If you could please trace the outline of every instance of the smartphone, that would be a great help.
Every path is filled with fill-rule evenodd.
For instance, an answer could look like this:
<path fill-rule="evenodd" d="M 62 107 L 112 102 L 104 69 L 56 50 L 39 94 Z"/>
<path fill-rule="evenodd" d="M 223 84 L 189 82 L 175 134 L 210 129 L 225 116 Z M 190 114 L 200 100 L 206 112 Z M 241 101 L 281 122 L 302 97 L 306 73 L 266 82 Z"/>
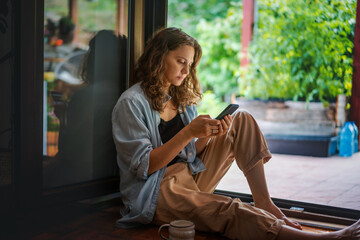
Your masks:
<path fill-rule="evenodd" d="M 215 118 L 218 120 L 219 120 L 223 119 L 226 115 L 230 114 L 231 115 L 234 111 L 238 109 L 239 105 L 237 104 L 230 104 Z"/>

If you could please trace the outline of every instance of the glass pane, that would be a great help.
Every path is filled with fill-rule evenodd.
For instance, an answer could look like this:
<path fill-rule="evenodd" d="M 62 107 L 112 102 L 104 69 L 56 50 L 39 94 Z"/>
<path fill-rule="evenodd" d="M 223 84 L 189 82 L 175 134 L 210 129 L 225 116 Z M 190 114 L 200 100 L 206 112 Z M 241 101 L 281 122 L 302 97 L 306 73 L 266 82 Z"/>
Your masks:
<path fill-rule="evenodd" d="M 43 153 L 44 157 L 43 166 L 43 188 L 50 188 L 110 177 L 117 175 L 116 153 L 111 132 L 111 112 L 123 88 L 126 76 L 127 6 L 127 0 L 75 0 L 71 1 L 45 0 L 44 59 L 44 131 Z"/>
<path fill-rule="evenodd" d="M 353 58 L 356 0 L 349 1 L 345 4 L 341 1 L 318 1 L 316 5 L 308 5 L 303 1 L 288 0 L 271 2 L 264 0 L 255 1 L 253 34 L 245 56 L 242 51 L 242 27 L 245 18 L 242 1 L 212 1 L 168 0 L 168 26 L 178 27 L 196 38 L 202 47 L 203 56 L 198 68 L 198 74 L 204 95 L 202 102 L 198 108 L 199 114 L 210 114 L 213 118 L 230 102 L 238 104 L 254 116 L 264 134 L 273 157 L 265 166 L 271 197 L 288 199 L 360 210 L 359 194 L 360 190 L 360 174 L 359 151 L 348 158 L 339 156 L 337 134 L 344 123 L 349 104 L 337 101 L 338 97 L 342 95 L 350 100 L 353 65 Z M 218 186 L 219 189 L 252 194 L 246 179 L 234 163 Z M 250 60 L 249 64 L 242 68 L 240 62 L 246 55 Z M 343 122 L 339 121 L 340 112 L 343 112 Z"/>

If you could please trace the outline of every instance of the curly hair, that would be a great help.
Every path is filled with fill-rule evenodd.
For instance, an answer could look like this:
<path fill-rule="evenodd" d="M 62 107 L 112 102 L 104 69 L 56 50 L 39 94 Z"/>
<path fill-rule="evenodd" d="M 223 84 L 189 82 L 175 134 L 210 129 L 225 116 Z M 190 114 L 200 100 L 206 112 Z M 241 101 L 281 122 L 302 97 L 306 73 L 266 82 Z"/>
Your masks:
<path fill-rule="evenodd" d="M 189 73 L 179 87 L 171 85 L 169 89 L 169 93 L 177 109 L 181 106 L 184 111 L 187 104 L 188 105 L 196 104 L 201 100 L 202 96 L 196 72 L 196 68 L 200 61 L 202 55 L 202 51 L 201 47 L 195 39 L 184 32 L 180 29 L 172 27 L 159 30 L 148 41 L 144 50 L 135 67 L 134 80 L 132 83 L 141 82 L 141 86 L 146 95 L 150 100 L 150 104 L 153 109 L 160 112 L 163 112 L 163 103 L 167 96 L 163 89 L 166 83 L 166 80 L 164 76 L 165 68 L 165 58 L 169 52 L 177 49 L 182 46 L 190 46 L 194 48 L 194 55 L 193 64 L 190 66 Z"/>

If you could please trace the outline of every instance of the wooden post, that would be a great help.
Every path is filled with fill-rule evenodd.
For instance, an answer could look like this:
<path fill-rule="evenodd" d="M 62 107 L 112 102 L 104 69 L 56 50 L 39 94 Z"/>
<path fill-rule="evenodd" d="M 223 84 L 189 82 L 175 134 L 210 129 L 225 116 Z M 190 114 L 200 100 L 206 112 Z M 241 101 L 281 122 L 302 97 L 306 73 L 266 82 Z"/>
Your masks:
<path fill-rule="evenodd" d="M 350 112 L 350 120 L 355 122 L 355 123 L 359 129 L 360 125 L 360 0 L 358 0 L 357 3 L 356 15 L 355 32 L 354 44 L 353 63 L 353 68 L 352 87 L 351 102 L 350 100 L 351 105 Z"/>
<path fill-rule="evenodd" d="M 116 35 L 122 35 L 127 36 L 128 31 L 127 28 L 128 22 L 128 18 L 126 10 L 126 0 L 117 0 L 117 6 L 116 18 L 115 23 L 116 21 L 116 27 L 115 31 Z"/>
<path fill-rule="evenodd" d="M 128 0 L 129 8 L 128 12 L 129 16 L 129 20 L 130 22 L 128 32 L 128 41 L 130 42 L 130 46 L 128 50 L 128 62 L 129 66 L 126 87 L 126 89 L 133 84 L 133 77 L 135 64 L 137 60 L 140 56 L 142 54 L 145 42 L 144 41 L 144 16 L 145 0 Z"/>
<path fill-rule="evenodd" d="M 75 25 L 74 37 L 73 42 L 77 42 L 78 38 L 78 29 L 79 31 L 78 24 L 78 1 L 76 0 L 69 0 L 68 4 L 69 10 L 69 16 L 72 20 Z"/>
<path fill-rule="evenodd" d="M 244 66 L 248 65 L 249 61 L 247 57 L 247 49 L 251 41 L 253 32 L 254 16 L 254 1 L 256 0 L 244 0 L 243 3 L 243 19 L 242 23 L 241 44 L 241 51 L 242 55 L 240 63 L 241 67 L 246 67 Z"/>

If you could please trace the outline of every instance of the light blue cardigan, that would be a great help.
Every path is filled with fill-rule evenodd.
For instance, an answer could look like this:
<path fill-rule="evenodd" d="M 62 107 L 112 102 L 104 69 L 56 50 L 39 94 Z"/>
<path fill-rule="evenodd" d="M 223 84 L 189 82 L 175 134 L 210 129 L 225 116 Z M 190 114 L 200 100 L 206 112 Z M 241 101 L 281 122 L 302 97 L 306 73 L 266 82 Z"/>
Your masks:
<path fill-rule="evenodd" d="M 163 168 L 150 175 L 147 174 L 149 163 L 150 151 L 162 145 L 161 137 L 158 130 L 158 126 L 160 123 L 160 116 L 159 112 L 152 109 L 139 83 L 137 83 L 122 94 L 119 99 L 113 110 L 112 117 L 112 130 L 117 152 L 117 161 L 120 171 L 120 192 L 124 207 L 120 210 L 121 218 L 117 220 L 117 226 L 123 228 L 128 228 L 137 226 L 140 224 L 146 224 L 152 221 L 156 208 L 158 198 L 160 183 L 164 175 L 166 167 Z M 205 167 L 201 160 L 196 155 L 195 138 L 177 155 L 187 163 L 193 174 L 203 171 Z M 197 111 L 195 105 L 186 106 L 185 112 L 179 110 L 183 122 L 185 126 L 197 117 Z"/>

